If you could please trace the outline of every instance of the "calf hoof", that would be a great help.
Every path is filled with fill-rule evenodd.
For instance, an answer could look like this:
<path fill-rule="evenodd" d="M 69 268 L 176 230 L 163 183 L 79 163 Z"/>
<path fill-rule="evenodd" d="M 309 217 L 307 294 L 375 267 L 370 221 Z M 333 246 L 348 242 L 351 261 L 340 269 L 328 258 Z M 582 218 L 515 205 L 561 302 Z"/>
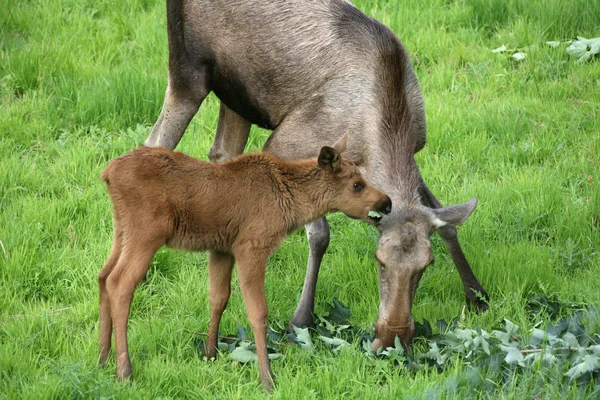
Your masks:
<path fill-rule="evenodd" d="M 478 313 L 486 311 L 489 309 L 489 302 L 490 298 L 486 291 L 482 288 L 477 289 L 473 288 L 470 288 L 467 294 L 466 298 L 469 309 L 473 310 Z"/>
<path fill-rule="evenodd" d="M 128 357 L 129 356 L 125 356 L 120 359 L 117 359 L 117 369 L 116 374 L 119 381 L 132 381 L 132 370 L 131 363 Z"/>
<path fill-rule="evenodd" d="M 206 349 L 202 352 L 202 356 L 204 359 L 204 357 L 209 360 L 216 359 L 217 357 L 217 353 L 216 349 L 213 348 L 212 351 L 207 351 Z"/>
<path fill-rule="evenodd" d="M 131 383 L 132 379 L 132 371 L 130 367 L 128 370 L 119 372 L 118 370 L 117 373 L 117 380 L 121 382 L 126 382 Z"/>
<path fill-rule="evenodd" d="M 264 377 L 261 373 L 260 380 L 262 385 L 265 390 L 266 391 L 270 393 L 271 392 L 272 392 L 275 387 L 275 378 L 272 372 L 270 370 L 269 373 L 265 376 Z"/>
<path fill-rule="evenodd" d="M 98 364 L 100 367 L 105 367 L 108 356 L 108 351 L 101 351 L 99 355 L 99 359 Z"/>

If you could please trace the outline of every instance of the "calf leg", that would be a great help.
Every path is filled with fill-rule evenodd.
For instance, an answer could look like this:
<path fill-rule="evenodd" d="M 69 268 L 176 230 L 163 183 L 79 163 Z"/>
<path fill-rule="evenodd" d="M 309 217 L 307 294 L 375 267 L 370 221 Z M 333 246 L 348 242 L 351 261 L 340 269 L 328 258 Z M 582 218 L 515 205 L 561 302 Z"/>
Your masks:
<path fill-rule="evenodd" d="M 238 155 L 243 153 L 248 137 L 251 125 L 251 123 L 233 111 L 222 102 L 220 104 L 220 110 L 218 123 L 214 141 L 208 155 L 209 159 L 214 162 L 221 162 L 229 160 Z"/>
<path fill-rule="evenodd" d="M 142 238 L 137 238 L 136 242 L 130 241 L 123 247 L 121 255 L 115 267 L 106 280 L 106 288 L 110 303 L 112 321 L 114 326 L 117 375 L 118 380 L 129 379 L 133 375 L 128 351 L 127 334 L 127 327 L 131 304 L 136 286 L 145 275 L 152 257 L 164 241 L 147 241 Z"/>
<path fill-rule="evenodd" d="M 473 307 L 478 311 L 484 311 L 488 309 L 489 296 L 480 284 L 473 272 L 463 252 L 457 237 L 457 231 L 455 226 L 447 225 L 436 230 L 442 238 L 456 266 L 462 281 L 468 304 Z M 423 204 L 432 208 L 439 208 L 443 207 L 426 185 L 422 179 L 419 189 Z"/>
<path fill-rule="evenodd" d="M 273 390 L 274 380 L 274 376 L 271 370 L 268 355 L 266 343 L 267 323 L 267 317 L 268 311 L 266 299 L 264 282 L 267 257 L 258 257 L 250 255 L 249 257 L 241 257 L 236 254 L 236 258 L 238 262 L 238 278 L 247 312 L 248 318 L 253 331 L 258 362 L 260 380 L 264 388 L 268 391 Z"/>
<path fill-rule="evenodd" d="M 263 150 L 272 153 L 281 158 L 288 159 L 308 158 L 317 156 L 322 143 L 335 142 L 344 133 L 345 128 L 336 129 L 334 125 L 328 130 L 323 130 L 320 126 L 313 127 L 310 122 L 303 123 L 312 119 L 299 117 L 294 119 L 287 120 L 278 127 L 269 138 L 265 144 Z M 312 315 L 314 311 L 314 302 L 318 275 L 322 259 L 329 245 L 330 231 L 326 218 L 322 218 L 305 226 L 309 244 L 309 255 L 304 285 L 299 303 L 290 321 L 290 326 L 311 326 L 313 322 Z M 302 140 L 299 140 L 299 135 L 302 135 Z"/>
<path fill-rule="evenodd" d="M 232 271 L 234 260 L 232 255 L 223 253 L 216 251 L 211 251 L 209 258 L 209 287 L 210 309 L 210 319 L 208 335 L 204 351 L 204 355 L 210 359 L 216 357 L 218 334 L 218 330 L 222 314 L 228 302 L 230 295 L 230 287 Z"/>
<path fill-rule="evenodd" d="M 108 259 L 99 273 L 98 278 L 100 297 L 100 308 L 99 312 L 100 316 L 99 339 L 99 364 L 104 365 L 107 359 L 111 346 L 112 324 L 112 320 L 110 307 L 110 303 L 106 287 L 106 279 L 113 270 L 120 257 L 122 244 L 122 234 L 116 223 L 115 225 L 115 232 L 111 251 Z"/>
<path fill-rule="evenodd" d="M 309 245 L 309 253 L 307 269 L 303 288 L 300 300 L 296 309 L 290 321 L 290 325 L 297 326 L 311 326 L 313 322 L 312 317 L 314 310 L 314 302 L 318 275 L 322 259 L 328 247 L 330 238 L 330 230 L 326 218 L 321 218 L 305 226 Z"/>

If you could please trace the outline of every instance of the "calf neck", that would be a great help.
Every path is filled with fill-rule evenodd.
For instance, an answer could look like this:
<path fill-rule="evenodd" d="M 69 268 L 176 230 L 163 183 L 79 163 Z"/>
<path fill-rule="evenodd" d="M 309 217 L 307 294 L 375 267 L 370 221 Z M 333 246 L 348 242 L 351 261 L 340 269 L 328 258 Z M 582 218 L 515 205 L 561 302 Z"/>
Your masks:
<path fill-rule="evenodd" d="M 254 333 L 261 382 L 268 389 L 272 388 L 273 378 L 267 354 L 266 339 L 267 307 L 264 290 L 264 278 L 267 259 L 289 232 L 330 212 L 341 211 L 354 217 L 375 221 L 368 215 L 389 214 L 392 204 L 387 196 L 362 178 L 356 166 L 350 161 L 341 159 L 339 154 L 345 146 L 345 139 L 332 147 L 322 148 L 318 159 L 285 161 L 267 153 L 244 155 L 225 163 L 208 163 L 162 148 L 143 147 L 113 160 L 100 176 L 106 183 L 114 208 L 114 238 L 110 256 L 99 274 L 100 300 L 100 363 L 104 365 L 110 349 L 111 335 L 114 327 L 118 379 L 126 379 L 132 376 L 127 341 L 127 321 L 135 287 L 142 279 L 155 252 L 163 245 L 195 251 L 210 250 L 209 267 L 210 322 L 205 354 L 209 357 L 215 357 L 219 322 L 229 298 L 232 267 L 237 261 L 239 282 L 250 322 Z"/>

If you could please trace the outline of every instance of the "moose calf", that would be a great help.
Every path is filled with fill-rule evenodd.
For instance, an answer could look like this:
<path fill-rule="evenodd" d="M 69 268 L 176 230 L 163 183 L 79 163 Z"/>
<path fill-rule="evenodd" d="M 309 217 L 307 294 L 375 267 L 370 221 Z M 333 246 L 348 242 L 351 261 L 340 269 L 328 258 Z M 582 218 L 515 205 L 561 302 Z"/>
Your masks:
<path fill-rule="evenodd" d="M 195 251 L 210 250 L 209 272 L 210 322 L 205 354 L 209 358 L 216 356 L 219 321 L 229 299 L 231 275 L 234 262 L 238 262 L 238 277 L 249 320 L 254 334 L 261 382 L 268 391 L 274 383 L 266 348 L 267 306 L 264 289 L 264 281 L 267 258 L 275 251 L 288 233 L 330 212 L 341 211 L 353 217 L 372 220 L 391 212 L 391 199 L 366 181 L 352 162 L 341 158 L 340 153 L 346 148 L 346 135 L 332 147 L 322 147 L 318 159 L 285 161 L 267 153 L 246 154 L 224 163 L 208 163 L 183 154 L 162 148 L 143 147 L 113 160 L 102 173 L 101 179 L 106 182 L 114 208 L 114 238 L 110 256 L 98 276 L 100 291 L 100 363 L 104 364 L 109 353 L 113 325 L 115 334 L 117 378 L 130 379 L 132 372 L 127 343 L 127 323 L 135 287 L 145 275 L 152 257 L 162 245 Z"/>

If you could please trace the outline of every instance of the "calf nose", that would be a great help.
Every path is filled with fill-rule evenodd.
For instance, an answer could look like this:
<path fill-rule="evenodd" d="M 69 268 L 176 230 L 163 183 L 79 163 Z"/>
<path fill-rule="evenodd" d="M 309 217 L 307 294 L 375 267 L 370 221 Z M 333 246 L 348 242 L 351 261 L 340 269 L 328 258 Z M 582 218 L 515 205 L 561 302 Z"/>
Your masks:
<path fill-rule="evenodd" d="M 379 203 L 378 206 L 378 211 L 379 211 L 384 214 L 390 214 L 392 210 L 392 202 L 390 198 L 386 195 Z"/>

